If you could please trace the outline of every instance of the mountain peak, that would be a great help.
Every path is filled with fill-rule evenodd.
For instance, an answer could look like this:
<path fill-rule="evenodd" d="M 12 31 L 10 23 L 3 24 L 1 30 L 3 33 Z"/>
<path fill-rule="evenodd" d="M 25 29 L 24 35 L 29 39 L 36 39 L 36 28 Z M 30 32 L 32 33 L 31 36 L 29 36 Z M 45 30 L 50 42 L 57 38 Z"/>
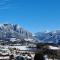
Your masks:
<path fill-rule="evenodd" d="M 0 27 L 0 40 L 11 40 L 9 39 L 13 38 L 17 40 L 21 40 L 21 41 L 26 39 L 30 42 L 36 42 L 37 41 L 35 37 L 33 36 L 31 32 L 29 32 L 23 28 L 19 25 L 17 24 L 1 24 Z"/>

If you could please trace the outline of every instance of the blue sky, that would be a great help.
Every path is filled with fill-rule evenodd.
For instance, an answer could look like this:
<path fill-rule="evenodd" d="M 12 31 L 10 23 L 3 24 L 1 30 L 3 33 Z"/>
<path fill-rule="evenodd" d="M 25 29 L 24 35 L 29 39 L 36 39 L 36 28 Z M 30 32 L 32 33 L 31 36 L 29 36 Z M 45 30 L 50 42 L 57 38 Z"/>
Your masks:
<path fill-rule="evenodd" d="M 60 29 L 60 0 L 0 0 L 0 24 L 6 23 L 19 24 L 23 27 L 29 31 L 34 32 L 36 32 L 48 30 L 53 31 L 51 30 L 56 30 Z"/>

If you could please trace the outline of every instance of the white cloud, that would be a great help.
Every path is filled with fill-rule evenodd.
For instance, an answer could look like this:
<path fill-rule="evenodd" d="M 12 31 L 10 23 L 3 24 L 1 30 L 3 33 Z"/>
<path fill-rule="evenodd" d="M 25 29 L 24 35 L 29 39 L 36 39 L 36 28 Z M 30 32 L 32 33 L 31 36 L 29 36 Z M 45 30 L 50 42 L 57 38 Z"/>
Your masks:
<path fill-rule="evenodd" d="M 7 9 L 9 5 L 12 0 L 0 0 L 0 9 Z"/>

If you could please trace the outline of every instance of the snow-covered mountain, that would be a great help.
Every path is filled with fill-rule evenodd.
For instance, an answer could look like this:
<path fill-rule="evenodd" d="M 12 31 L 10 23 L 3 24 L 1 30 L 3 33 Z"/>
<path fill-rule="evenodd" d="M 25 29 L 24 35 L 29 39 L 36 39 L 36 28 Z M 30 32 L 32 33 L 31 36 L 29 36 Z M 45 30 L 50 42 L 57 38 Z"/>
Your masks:
<path fill-rule="evenodd" d="M 37 41 L 37 43 L 41 42 L 46 43 L 59 43 L 60 45 L 60 30 L 52 31 L 53 32 L 48 31 L 47 33 L 47 31 L 43 32 L 38 32 L 34 34 L 33 34 L 30 32 L 21 27 L 20 25 L 16 24 L 0 24 L 0 42 L 1 40 L 6 41 L 6 40 L 9 41 L 17 41 L 22 42 L 20 41 L 25 42 L 29 42 L 36 43 Z"/>
<path fill-rule="evenodd" d="M 9 40 L 7 41 L 12 40 L 16 40 L 25 41 L 34 42 L 38 42 L 38 40 L 34 37 L 33 37 L 31 32 L 28 32 L 28 31 L 24 29 L 20 26 L 16 24 L 1 24 L 0 27 L 0 40 Z"/>
<path fill-rule="evenodd" d="M 35 37 L 39 39 L 41 42 L 46 43 L 56 43 L 60 44 L 60 30 L 55 30 L 57 31 L 47 32 L 41 32 L 35 33 Z"/>

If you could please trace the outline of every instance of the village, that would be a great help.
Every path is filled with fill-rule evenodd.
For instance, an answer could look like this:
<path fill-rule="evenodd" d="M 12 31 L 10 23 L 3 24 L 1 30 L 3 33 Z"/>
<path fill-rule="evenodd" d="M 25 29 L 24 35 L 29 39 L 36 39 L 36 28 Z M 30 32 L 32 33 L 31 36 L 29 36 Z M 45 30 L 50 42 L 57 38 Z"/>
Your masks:
<path fill-rule="evenodd" d="M 21 59 L 28 60 L 26 59 L 30 60 L 34 60 L 34 57 L 36 53 L 42 54 L 40 53 L 44 54 L 46 60 L 48 57 L 48 60 L 59 60 L 60 58 L 60 53 L 59 55 L 60 51 L 60 47 L 58 45 L 58 47 L 52 44 L 44 44 L 40 43 L 36 45 L 29 44 L 31 45 L 24 45 L 26 46 L 22 45 L 22 46 L 18 44 L 6 45 L 0 45 L 0 60 L 17 60 Z"/>

